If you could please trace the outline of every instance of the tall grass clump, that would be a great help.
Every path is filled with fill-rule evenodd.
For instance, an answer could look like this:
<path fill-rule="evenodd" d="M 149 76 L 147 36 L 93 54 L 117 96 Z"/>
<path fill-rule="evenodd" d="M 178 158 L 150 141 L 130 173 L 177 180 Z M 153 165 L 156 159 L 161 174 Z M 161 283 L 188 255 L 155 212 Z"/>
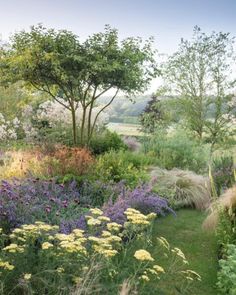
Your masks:
<path fill-rule="evenodd" d="M 229 189 L 222 195 L 210 205 L 209 210 L 209 214 L 205 220 L 203 224 L 204 229 L 209 229 L 214 230 L 220 222 L 222 219 L 222 214 L 224 219 L 225 216 L 230 222 L 235 223 L 236 221 L 235 217 L 236 209 L 236 186 L 233 187 Z M 233 223 L 231 227 L 234 227 Z"/>
<path fill-rule="evenodd" d="M 165 170 L 158 168 L 153 168 L 151 174 L 153 178 L 152 183 L 153 181 L 154 189 L 160 195 L 166 198 L 174 208 L 188 207 L 192 207 L 200 210 L 204 210 L 209 206 L 211 198 L 211 192 L 210 188 L 209 179 L 203 176 L 195 174 L 194 172 L 186 171 L 177 169 L 169 170 Z"/>

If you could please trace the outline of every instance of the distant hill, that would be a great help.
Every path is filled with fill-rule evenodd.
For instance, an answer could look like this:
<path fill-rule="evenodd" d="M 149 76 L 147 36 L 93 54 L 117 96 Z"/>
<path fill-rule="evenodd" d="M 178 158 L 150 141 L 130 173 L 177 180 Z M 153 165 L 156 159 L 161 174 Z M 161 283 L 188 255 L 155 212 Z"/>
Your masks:
<path fill-rule="evenodd" d="M 122 96 L 118 96 L 114 101 L 109 107 L 107 110 L 110 116 L 110 122 L 134 123 L 136 124 L 139 123 L 138 118 L 139 116 L 145 108 L 147 102 L 151 99 L 151 95 L 146 95 L 144 96 L 138 96 L 134 98 L 130 99 L 126 97 Z M 103 104 L 108 103 L 111 98 L 109 97 L 103 97 L 99 99 L 99 103 Z"/>

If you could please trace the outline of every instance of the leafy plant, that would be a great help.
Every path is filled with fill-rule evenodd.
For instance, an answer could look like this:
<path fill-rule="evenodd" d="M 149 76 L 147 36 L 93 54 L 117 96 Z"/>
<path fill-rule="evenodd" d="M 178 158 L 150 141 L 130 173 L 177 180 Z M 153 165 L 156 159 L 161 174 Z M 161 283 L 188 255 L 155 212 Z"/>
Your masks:
<path fill-rule="evenodd" d="M 122 152 L 117 153 L 113 151 L 111 151 L 104 154 L 98 158 L 95 168 L 95 174 L 100 180 L 105 181 L 112 181 L 116 182 L 124 181 L 127 186 L 134 187 L 139 183 L 148 179 L 147 174 L 143 170 L 142 161 L 140 161 L 139 157 L 135 155 L 131 156 L 131 153 L 126 154 Z M 130 159 L 127 155 L 129 155 L 132 157 Z"/>
<path fill-rule="evenodd" d="M 221 259 L 219 262 L 220 266 L 220 270 L 218 273 L 218 280 L 217 285 L 221 294 L 225 294 L 234 295 L 236 294 L 236 281 L 235 279 L 236 275 L 236 271 L 235 267 L 236 263 L 236 246 L 233 244 L 228 244 L 226 248 L 226 255 L 225 259 Z"/>
<path fill-rule="evenodd" d="M 116 133 L 114 132 L 110 132 L 109 130 L 105 130 L 105 131 L 94 134 L 90 141 L 89 146 L 93 154 L 97 155 L 102 154 L 111 150 L 117 151 L 121 149 L 123 150 L 127 149 L 127 148 L 126 144 L 122 141 L 121 137 Z"/>
<path fill-rule="evenodd" d="M 168 134 L 161 132 L 156 134 L 149 138 L 144 138 L 143 148 L 145 153 L 149 156 L 155 159 L 155 164 L 161 167 L 169 170 L 174 168 L 185 169 L 193 171 L 197 173 L 207 171 L 209 155 L 209 151 L 208 147 L 200 144 L 199 141 L 195 140 L 182 131 L 176 130 Z"/>

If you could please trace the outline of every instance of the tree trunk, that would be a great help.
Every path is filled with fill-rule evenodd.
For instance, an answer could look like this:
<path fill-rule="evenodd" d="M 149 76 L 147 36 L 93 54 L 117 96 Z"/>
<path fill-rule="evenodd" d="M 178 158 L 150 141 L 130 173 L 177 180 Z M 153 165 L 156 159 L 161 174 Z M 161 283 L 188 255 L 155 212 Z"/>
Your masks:
<path fill-rule="evenodd" d="M 92 124 L 91 120 L 93 107 L 94 101 L 92 101 L 90 105 L 88 117 L 88 124 L 87 137 L 88 135 L 87 140 L 87 144 L 89 144 L 91 137 L 90 139 L 91 135 L 91 133 L 92 129 L 91 131 Z"/>
<path fill-rule="evenodd" d="M 84 143 L 84 134 L 85 128 L 86 114 L 86 109 L 88 108 L 84 107 L 83 108 L 82 122 L 81 125 L 81 142 L 82 146 Z"/>
<path fill-rule="evenodd" d="M 73 109 L 71 109 L 72 117 L 72 121 L 73 137 L 73 142 L 75 146 L 77 143 L 77 134 L 76 121 L 76 117 L 75 110 Z"/>

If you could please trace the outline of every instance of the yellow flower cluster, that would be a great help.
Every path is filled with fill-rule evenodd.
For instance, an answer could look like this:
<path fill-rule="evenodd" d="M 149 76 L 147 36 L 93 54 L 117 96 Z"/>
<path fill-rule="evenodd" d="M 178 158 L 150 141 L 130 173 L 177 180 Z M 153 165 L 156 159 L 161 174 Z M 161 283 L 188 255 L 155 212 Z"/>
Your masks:
<path fill-rule="evenodd" d="M 187 261 L 185 256 L 183 252 L 178 248 L 174 247 L 176 248 L 174 248 L 170 251 L 173 253 L 181 259 L 182 259 L 183 263 L 188 264 L 188 261 Z"/>
<path fill-rule="evenodd" d="M 14 253 L 18 252 L 20 253 L 24 252 L 24 246 L 19 246 L 18 244 L 12 243 L 11 244 L 7 246 L 4 248 L 2 249 L 5 251 L 9 251 L 7 252 Z"/>
<path fill-rule="evenodd" d="M 123 226 L 115 222 L 112 222 L 107 224 L 107 229 L 112 232 L 119 232 L 122 227 Z"/>
<path fill-rule="evenodd" d="M 187 280 L 192 281 L 195 279 L 198 279 L 196 280 L 201 281 L 201 276 L 196 272 L 192 270 L 184 270 L 186 271 L 181 271 L 181 274 L 182 272 L 185 276 Z"/>
<path fill-rule="evenodd" d="M 26 280 L 30 280 L 32 275 L 30 273 L 26 273 L 25 275 L 24 273 L 24 279 Z"/>
<path fill-rule="evenodd" d="M 154 260 L 149 252 L 145 250 L 141 249 L 139 250 L 137 250 L 134 255 L 134 256 L 137 260 L 144 261 L 154 261 Z"/>
<path fill-rule="evenodd" d="M 8 262 L 0 261 L 0 267 L 6 270 L 13 270 L 14 268 L 15 267 Z"/>
<path fill-rule="evenodd" d="M 110 218 L 103 215 L 103 211 L 97 208 L 93 208 L 89 210 L 89 211 L 91 215 L 89 215 L 85 216 L 87 221 L 87 225 L 91 226 L 92 227 L 102 225 L 100 224 L 110 222 Z"/>
<path fill-rule="evenodd" d="M 151 268 L 147 268 L 139 278 L 139 279 L 147 282 L 150 281 L 150 275 L 154 275 L 156 278 L 160 279 L 159 275 L 161 274 L 159 273 L 163 273 L 165 272 L 163 268 L 161 266 L 157 265 L 153 265 L 153 267 Z"/>
<path fill-rule="evenodd" d="M 144 226 L 150 225 L 150 220 L 149 222 L 148 218 L 149 217 L 141 213 L 137 210 L 132 208 L 129 208 L 124 212 L 127 217 L 128 222 L 125 223 L 125 227 L 129 226 L 130 224 L 139 225 L 146 225 Z M 152 216 L 154 215 L 150 215 L 149 218 L 149 219 L 154 217 Z"/>
<path fill-rule="evenodd" d="M 107 231 L 103 231 L 101 237 L 97 237 L 93 236 L 88 237 L 88 240 L 92 243 L 92 247 L 94 251 L 106 257 L 112 257 L 114 256 L 119 252 L 115 249 L 118 249 L 122 240 L 119 236 L 113 235 L 109 232 Z"/>
<path fill-rule="evenodd" d="M 55 239 L 57 240 L 59 248 L 69 253 L 73 253 L 76 252 L 82 254 L 87 254 L 86 249 L 85 245 L 84 245 L 87 240 L 88 239 L 84 237 L 83 232 L 82 230 L 74 230 L 71 234 L 65 235 L 67 234 L 59 234 L 61 233 L 55 234 Z"/>
<path fill-rule="evenodd" d="M 170 249 L 170 246 L 167 240 L 163 237 L 158 237 L 157 239 L 160 245 L 168 250 Z"/>
<path fill-rule="evenodd" d="M 45 250 L 53 247 L 53 244 L 52 244 L 48 242 L 44 242 L 43 244 L 42 242 L 42 249 Z"/>
<path fill-rule="evenodd" d="M 164 273 L 165 272 L 163 268 L 164 267 L 162 267 L 158 265 L 154 265 L 153 268 L 157 273 Z"/>

